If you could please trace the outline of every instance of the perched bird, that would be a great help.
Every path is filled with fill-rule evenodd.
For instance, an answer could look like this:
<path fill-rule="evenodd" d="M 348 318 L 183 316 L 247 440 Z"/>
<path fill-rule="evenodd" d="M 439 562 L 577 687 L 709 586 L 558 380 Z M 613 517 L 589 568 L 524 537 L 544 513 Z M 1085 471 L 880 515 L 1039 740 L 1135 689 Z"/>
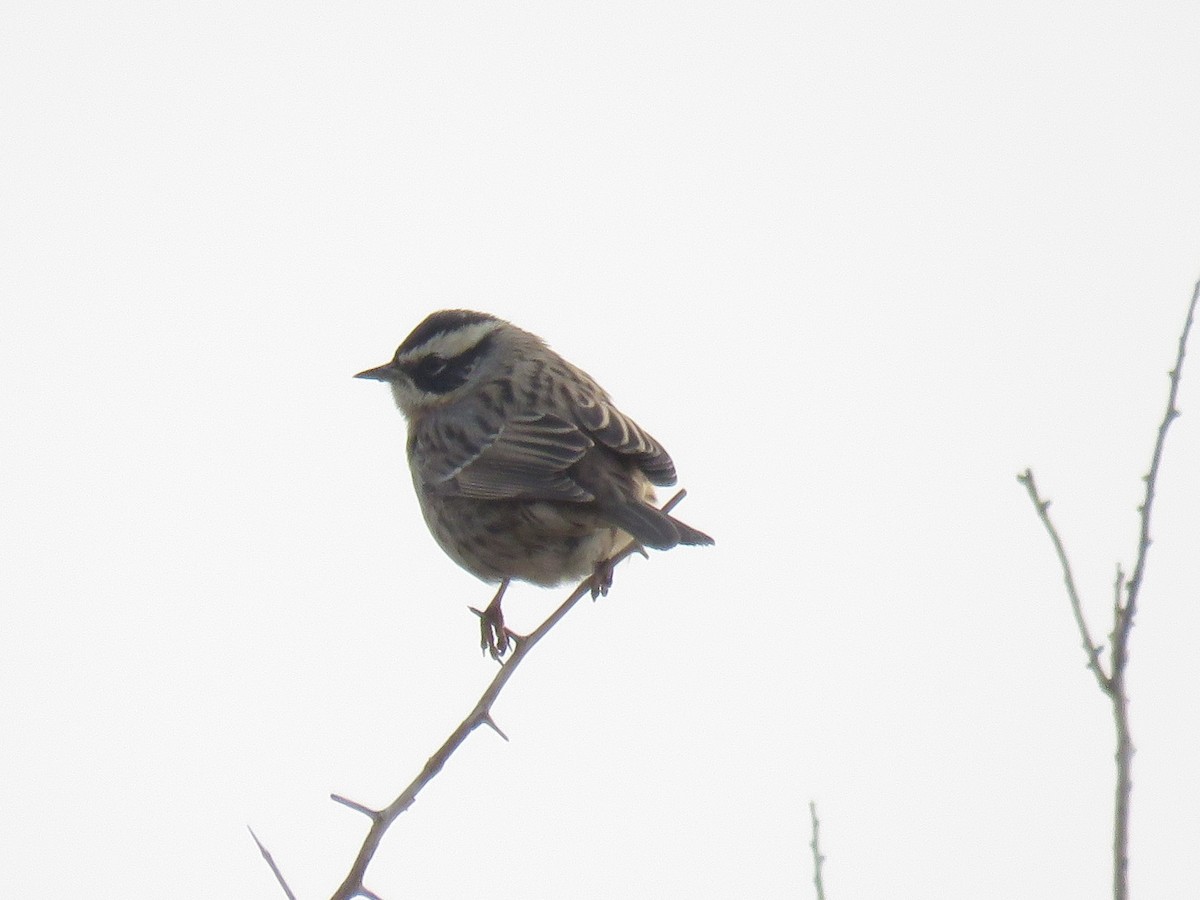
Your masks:
<path fill-rule="evenodd" d="M 631 538 L 651 549 L 713 544 L 712 538 L 654 507 L 654 485 L 672 485 L 677 479 L 672 459 L 658 442 L 614 406 L 609 396 L 591 377 L 551 350 L 541 338 L 489 314 L 465 310 L 433 312 L 401 343 L 390 362 L 354 376 L 389 383 L 397 406 L 408 421 L 407 455 L 418 500 L 429 529 L 444 551 L 465 570 L 500 587 L 481 618 L 481 646 L 499 660 L 507 649 L 510 635 L 504 627 L 500 601 L 513 578 L 547 586 L 592 575 L 592 594 L 606 593 L 612 578 L 611 557 Z"/>

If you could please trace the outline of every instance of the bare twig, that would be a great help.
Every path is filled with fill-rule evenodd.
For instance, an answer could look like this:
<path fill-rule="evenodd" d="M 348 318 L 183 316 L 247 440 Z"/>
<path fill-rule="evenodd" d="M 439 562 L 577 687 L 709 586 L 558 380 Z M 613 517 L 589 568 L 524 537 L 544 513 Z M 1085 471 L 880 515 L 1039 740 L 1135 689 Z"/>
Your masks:
<path fill-rule="evenodd" d="M 527 636 L 514 635 L 515 650 L 504 662 L 472 710 L 431 757 L 411 784 L 394 800 L 380 811 L 337 795 L 331 795 L 331 799 L 365 815 L 371 820 L 371 826 L 346 877 L 330 900 L 350 900 L 356 896 L 376 900 L 378 896 L 362 885 L 366 870 L 384 835 L 396 818 L 413 804 L 418 794 L 438 773 L 471 732 L 482 725 L 490 727 L 507 740 L 492 718 L 490 711 L 497 698 L 526 655 L 583 597 L 591 593 L 592 579 L 588 578 L 537 628 Z M 611 563 L 615 565 L 634 553 L 644 552 L 638 544 L 630 543 L 617 553 Z M 266 850 L 259 844 L 260 848 L 290 900 L 294 898 Z M 687 494 L 681 489 L 661 508 L 669 513 Z"/>
<path fill-rule="evenodd" d="M 813 881 L 816 891 L 817 900 L 825 900 L 823 881 L 823 865 L 825 858 L 820 851 L 819 837 L 820 823 L 816 812 L 815 801 L 810 801 L 811 830 L 812 838 L 810 844 L 813 857 Z"/>
<path fill-rule="evenodd" d="M 1189 305 L 1185 322 L 1179 338 L 1175 365 L 1169 372 L 1170 386 L 1166 410 L 1158 430 L 1149 471 L 1144 478 L 1146 485 L 1145 499 L 1139 508 L 1141 524 L 1135 565 L 1127 586 L 1127 621 L 1121 623 L 1123 633 L 1127 634 L 1132 625 L 1132 617 L 1144 573 L 1147 554 L 1150 544 L 1150 517 L 1166 436 L 1171 423 L 1181 414 L 1176 404 L 1188 337 L 1193 324 L 1197 302 L 1200 297 L 1200 281 L 1196 282 Z"/>
<path fill-rule="evenodd" d="M 1075 583 L 1070 563 L 1062 541 L 1048 513 L 1050 501 L 1042 499 L 1039 495 L 1031 468 L 1016 477 L 1025 487 L 1041 521 L 1049 534 L 1061 566 L 1067 592 L 1071 607 L 1082 641 L 1084 651 L 1088 658 L 1088 667 L 1094 674 L 1102 691 L 1107 694 L 1111 694 L 1111 683 L 1100 662 L 1101 648 L 1097 646 L 1092 637 L 1084 616 L 1081 602 Z"/>
<path fill-rule="evenodd" d="M 1175 366 L 1169 371 L 1170 386 L 1166 410 L 1159 426 L 1148 473 L 1143 477 L 1146 487 L 1144 499 L 1138 508 L 1140 527 L 1134 568 L 1128 579 L 1122 567 L 1117 566 L 1113 589 L 1113 627 L 1110 636 L 1109 664 L 1107 673 L 1100 659 L 1101 650 L 1091 637 L 1063 544 L 1048 514 L 1049 501 L 1042 499 L 1037 490 L 1032 471 L 1028 469 L 1016 477 L 1026 488 L 1040 519 L 1050 536 L 1063 571 L 1067 592 L 1088 661 L 1102 691 L 1111 701 L 1116 737 L 1116 779 L 1113 842 L 1113 900 L 1128 900 L 1128 844 L 1134 746 L 1131 737 L 1126 676 L 1129 657 L 1129 642 L 1150 544 L 1150 518 L 1167 433 L 1171 424 L 1180 414 L 1176 404 L 1188 337 L 1193 324 L 1200 288 L 1200 280 L 1195 285 L 1179 340 Z"/>
<path fill-rule="evenodd" d="M 258 838 L 253 829 L 248 827 L 253 839 L 258 847 L 261 854 L 275 876 L 278 882 L 289 900 L 296 900 L 294 893 L 291 890 L 274 860 L 271 854 Z"/>

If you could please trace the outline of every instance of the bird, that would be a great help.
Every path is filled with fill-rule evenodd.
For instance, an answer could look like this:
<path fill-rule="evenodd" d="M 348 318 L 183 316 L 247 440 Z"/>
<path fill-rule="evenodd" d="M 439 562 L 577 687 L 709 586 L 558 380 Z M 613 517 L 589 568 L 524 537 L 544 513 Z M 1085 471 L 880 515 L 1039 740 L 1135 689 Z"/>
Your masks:
<path fill-rule="evenodd" d="M 590 576 L 592 597 L 607 593 L 612 581 L 612 556 L 631 539 L 644 548 L 664 550 L 680 545 L 712 545 L 713 538 L 655 507 L 655 487 L 676 483 L 675 464 L 659 442 L 615 406 L 609 395 L 593 378 L 552 350 L 542 338 L 488 313 L 451 308 L 431 313 L 406 337 L 386 364 L 360 372 L 353 377 L 386 382 L 407 424 L 406 455 L 421 513 L 435 540 L 454 562 L 481 580 L 500 586 L 480 618 L 481 648 L 500 661 L 516 636 L 505 627 L 500 603 L 512 580 L 548 587 Z"/>

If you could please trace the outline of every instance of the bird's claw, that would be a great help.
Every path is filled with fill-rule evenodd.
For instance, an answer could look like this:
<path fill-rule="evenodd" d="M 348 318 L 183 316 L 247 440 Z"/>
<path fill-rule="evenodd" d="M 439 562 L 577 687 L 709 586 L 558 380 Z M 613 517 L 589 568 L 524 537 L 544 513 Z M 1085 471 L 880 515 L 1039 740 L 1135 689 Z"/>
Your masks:
<path fill-rule="evenodd" d="M 611 559 L 605 559 L 596 564 L 591 580 L 591 596 L 594 601 L 599 596 L 606 596 L 613 582 L 614 564 Z"/>
<path fill-rule="evenodd" d="M 469 607 L 480 619 L 481 638 L 480 649 L 497 661 L 501 661 L 511 646 L 516 647 L 518 636 L 505 627 L 501 606 L 501 602 L 510 580 L 506 579 L 501 582 L 497 592 L 484 611 Z"/>
<path fill-rule="evenodd" d="M 517 636 L 505 626 L 502 613 L 498 605 L 494 604 L 481 611 L 473 607 L 468 607 L 480 618 L 480 650 L 489 655 L 496 661 L 501 661 L 511 646 L 515 646 Z"/>

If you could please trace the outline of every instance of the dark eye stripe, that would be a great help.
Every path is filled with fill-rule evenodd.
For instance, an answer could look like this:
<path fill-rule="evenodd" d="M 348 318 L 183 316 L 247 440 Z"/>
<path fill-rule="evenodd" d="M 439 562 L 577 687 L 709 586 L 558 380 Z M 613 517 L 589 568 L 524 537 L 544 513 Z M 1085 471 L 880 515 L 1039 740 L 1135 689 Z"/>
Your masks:
<path fill-rule="evenodd" d="M 417 388 L 430 394 L 444 394 L 454 390 L 464 384 L 480 358 L 487 352 L 491 345 L 492 338 L 489 334 L 470 349 L 455 357 L 446 359 L 433 355 L 423 357 L 407 366 L 411 379 Z"/>

